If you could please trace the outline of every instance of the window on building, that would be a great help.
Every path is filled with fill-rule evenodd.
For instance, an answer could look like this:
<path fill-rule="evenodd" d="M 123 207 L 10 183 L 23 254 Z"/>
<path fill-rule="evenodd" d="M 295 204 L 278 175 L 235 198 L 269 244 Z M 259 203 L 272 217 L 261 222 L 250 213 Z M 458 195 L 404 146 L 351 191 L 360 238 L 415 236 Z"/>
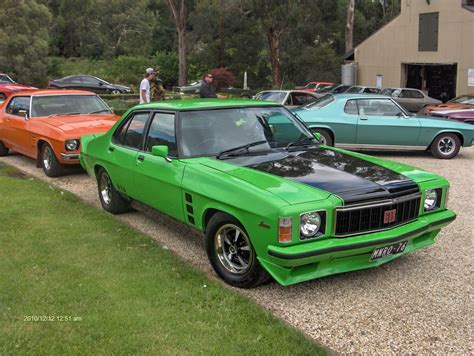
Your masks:
<path fill-rule="evenodd" d="M 439 12 L 433 13 L 425 13 L 419 15 L 419 51 L 438 51 L 438 39 L 439 17 Z"/>

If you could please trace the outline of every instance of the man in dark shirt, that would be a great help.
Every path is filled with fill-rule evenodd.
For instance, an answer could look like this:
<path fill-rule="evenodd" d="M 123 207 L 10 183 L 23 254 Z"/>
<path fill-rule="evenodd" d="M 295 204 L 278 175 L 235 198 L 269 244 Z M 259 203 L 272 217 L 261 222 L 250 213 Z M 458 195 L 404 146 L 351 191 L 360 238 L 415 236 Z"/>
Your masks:
<path fill-rule="evenodd" d="M 212 85 L 213 79 L 213 75 L 209 73 L 207 74 L 206 74 L 202 83 L 199 91 L 200 95 L 200 98 L 217 98 L 217 96 L 215 92 L 215 88 Z"/>

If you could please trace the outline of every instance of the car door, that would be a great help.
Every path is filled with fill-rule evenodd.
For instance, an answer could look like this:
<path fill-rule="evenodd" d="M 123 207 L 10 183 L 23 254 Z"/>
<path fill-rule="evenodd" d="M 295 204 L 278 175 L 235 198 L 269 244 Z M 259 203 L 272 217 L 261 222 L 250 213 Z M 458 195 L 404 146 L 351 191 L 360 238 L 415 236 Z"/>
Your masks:
<path fill-rule="evenodd" d="M 113 183 L 117 190 L 133 198 L 137 198 L 138 189 L 134 178 L 134 169 L 137 163 L 137 156 L 143 149 L 143 144 L 145 131 L 150 115 L 150 111 L 135 111 L 119 126 L 113 135 L 112 140 L 108 148 L 108 160 L 109 164 L 107 168 Z"/>
<path fill-rule="evenodd" d="M 137 199 L 142 202 L 171 216 L 179 220 L 184 220 L 181 185 L 185 164 L 181 161 L 177 159 L 177 147 L 175 131 L 175 112 L 155 112 L 148 130 L 143 151 L 138 154 L 134 171 L 135 185 L 140 188 L 137 192 Z M 171 159 L 152 155 L 152 146 L 167 145 Z"/>
<path fill-rule="evenodd" d="M 28 131 L 28 118 L 30 114 L 30 110 L 31 96 L 16 96 L 11 99 L 6 108 L 3 122 L 2 139 L 10 148 L 20 153 L 31 156 L 34 152 L 35 148 L 32 142 L 31 135 Z"/>
<path fill-rule="evenodd" d="M 417 145 L 418 138 L 421 128 L 420 122 L 417 118 L 406 115 L 391 99 L 378 98 L 376 99 L 358 99 L 357 102 L 359 117 L 358 119 L 356 144 L 383 145 L 407 145 L 412 146 Z"/>
<path fill-rule="evenodd" d="M 425 100 L 425 96 L 420 91 L 416 90 L 410 90 L 410 95 L 412 99 L 412 110 L 410 111 L 417 112 L 422 109 L 425 105 L 426 104 Z"/>
<path fill-rule="evenodd" d="M 412 111 L 410 112 L 416 111 L 416 104 L 413 99 L 411 94 L 412 90 L 403 89 L 398 95 L 397 102 L 404 108 L 408 111 Z"/>

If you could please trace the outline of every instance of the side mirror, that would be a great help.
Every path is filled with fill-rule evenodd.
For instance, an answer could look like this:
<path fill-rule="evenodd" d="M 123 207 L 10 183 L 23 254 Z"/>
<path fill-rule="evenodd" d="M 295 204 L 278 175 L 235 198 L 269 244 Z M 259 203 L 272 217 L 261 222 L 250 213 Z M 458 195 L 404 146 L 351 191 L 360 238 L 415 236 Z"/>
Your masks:
<path fill-rule="evenodd" d="M 316 140 L 321 141 L 321 134 L 318 132 L 313 132 L 313 136 L 314 136 Z"/>
<path fill-rule="evenodd" d="M 155 145 L 157 146 L 152 146 L 152 150 L 151 152 L 153 156 L 163 157 L 164 158 L 169 162 L 171 162 L 171 160 L 168 156 L 169 151 L 168 146 L 164 145 Z"/>
<path fill-rule="evenodd" d="M 18 113 L 18 115 L 26 119 L 29 119 L 28 111 L 26 110 L 19 110 Z"/>

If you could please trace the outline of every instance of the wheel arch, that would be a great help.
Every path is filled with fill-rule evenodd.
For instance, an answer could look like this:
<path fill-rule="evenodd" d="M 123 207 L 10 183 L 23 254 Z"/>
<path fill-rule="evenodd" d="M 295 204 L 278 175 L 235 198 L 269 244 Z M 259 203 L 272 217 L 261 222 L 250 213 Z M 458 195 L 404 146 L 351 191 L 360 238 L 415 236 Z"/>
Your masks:
<path fill-rule="evenodd" d="M 37 156 L 36 162 L 36 166 L 37 168 L 41 168 L 42 167 L 41 156 L 42 149 L 45 144 L 47 144 L 51 147 L 53 148 L 53 153 L 56 157 L 58 160 L 58 158 L 51 142 L 47 139 L 43 137 L 42 137 L 38 139 L 36 143 L 36 158 Z"/>
<path fill-rule="evenodd" d="M 334 130 L 330 127 L 326 125 L 315 124 L 313 125 L 309 125 L 309 129 L 312 131 L 316 130 L 317 129 L 322 129 L 328 131 L 329 135 L 330 134 L 334 144 L 335 142 L 335 135 Z"/>
<path fill-rule="evenodd" d="M 429 149 L 433 143 L 435 139 L 439 136 L 443 134 L 452 134 L 456 135 L 459 139 L 462 147 L 463 145 L 464 147 L 464 137 L 462 133 L 456 130 L 445 129 L 445 130 L 438 131 L 432 138 L 427 148 Z"/>

